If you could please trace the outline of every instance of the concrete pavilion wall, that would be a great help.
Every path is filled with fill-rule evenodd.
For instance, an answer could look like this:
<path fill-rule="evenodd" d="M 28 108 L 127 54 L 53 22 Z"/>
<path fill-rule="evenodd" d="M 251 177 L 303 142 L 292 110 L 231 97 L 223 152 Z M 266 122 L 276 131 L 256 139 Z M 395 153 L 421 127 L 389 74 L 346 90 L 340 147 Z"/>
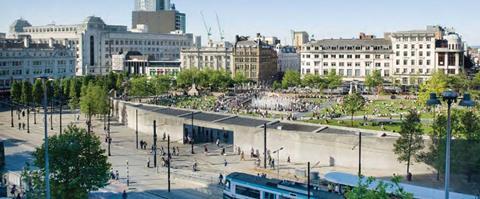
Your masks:
<path fill-rule="evenodd" d="M 354 133 L 319 133 L 283 130 L 267 128 L 267 149 L 273 151 L 281 147 L 285 147 L 280 153 L 280 160 L 285 162 L 289 155 L 293 162 L 309 162 L 313 165 L 320 161 L 320 166 L 328 166 L 333 158 L 335 166 L 350 168 L 358 168 L 358 146 L 352 150 L 352 149 L 358 142 L 358 136 Z M 367 171 L 383 171 L 383 173 L 391 173 L 404 174 L 406 170 L 406 164 L 398 162 L 397 157 L 393 152 L 393 144 L 398 137 L 394 136 L 381 137 L 373 133 L 362 133 L 362 170 Z M 138 109 L 138 127 L 140 132 L 149 134 L 153 134 L 153 120 L 157 119 L 157 132 L 160 138 L 164 131 L 170 135 L 172 140 L 181 142 L 183 138 L 183 125 L 191 122 L 188 118 L 184 118 L 151 112 L 147 110 Z M 263 151 L 263 128 L 233 125 L 195 120 L 195 125 L 213 128 L 229 130 L 234 132 L 234 147 L 240 147 L 245 153 L 246 157 L 249 156 L 251 148 L 258 149 L 262 155 Z M 120 109 L 115 113 L 118 114 L 119 121 L 124 123 L 134 134 L 135 128 L 135 103 L 117 101 L 113 104 Z M 414 163 L 411 167 L 412 174 L 427 173 L 433 173 L 424 163 Z M 147 107 L 158 108 L 157 106 L 142 104 L 143 108 Z M 272 153 L 272 157 L 276 159 L 277 155 Z M 125 114 L 122 117 L 122 108 Z"/>

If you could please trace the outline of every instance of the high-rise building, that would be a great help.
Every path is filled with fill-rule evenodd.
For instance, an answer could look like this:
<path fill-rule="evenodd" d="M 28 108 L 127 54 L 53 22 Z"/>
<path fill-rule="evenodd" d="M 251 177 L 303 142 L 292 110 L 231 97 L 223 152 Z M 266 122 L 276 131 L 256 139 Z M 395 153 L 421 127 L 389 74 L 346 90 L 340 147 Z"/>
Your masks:
<path fill-rule="evenodd" d="M 309 34 L 307 32 L 303 31 L 294 31 L 293 34 L 293 46 L 298 50 L 300 50 L 303 44 L 309 42 Z"/>
<path fill-rule="evenodd" d="M 135 9 L 132 13 L 132 29 L 142 29 L 146 32 L 151 33 L 169 33 L 173 31 L 182 31 L 184 34 L 186 31 L 186 17 L 185 13 L 182 13 L 175 9 L 175 4 L 171 4 L 169 0 L 135 0 Z"/>
<path fill-rule="evenodd" d="M 171 9 L 170 0 L 135 0 L 135 11 L 152 11 L 169 10 Z"/>
<path fill-rule="evenodd" d="M 104 75 L 111 71 L 112 65 L 112 55 L 119 54 L 128 51 L 137 51 L 145 55 L 151 56 L 154 60 L 163 61 L 171 61 L 180 59 L 180 49 L 184 48 L 191 47 L 193 43 L 193 35 L 189 34 L 173 34 L 141 33 L 128 31 L 126 26 L 108 25 L 99 17 L 91 16 L 85 19 L 83 23 L 71 25 L 57 25 L 31 26 L 26 20 L 17 20 L 11 25 L 13 32 L 10 32 L 10 36 L 15 38 L 30 37 L 34 43 L 47 43 L 51 41 L 55 43 L 65 43 L 72 46 L 76 53 L 76 75 Z"/>

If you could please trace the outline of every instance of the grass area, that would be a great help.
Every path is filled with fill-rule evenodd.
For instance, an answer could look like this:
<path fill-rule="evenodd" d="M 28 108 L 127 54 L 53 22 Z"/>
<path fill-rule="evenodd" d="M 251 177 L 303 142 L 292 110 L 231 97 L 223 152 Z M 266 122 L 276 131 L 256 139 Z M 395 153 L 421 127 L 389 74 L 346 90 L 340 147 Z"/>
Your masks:
<path fill-rule="evenodd" d="M 353 121 L 353 128 L 365 129 L 372 130 L 377 130 L 395 132 L 399 132 L 400 130 L 401 123 L 399 122 L 371 122 L 357 121 Z M 351 127 L 351 121 L 349 120 L 326 120 L 322 119 L 320 120 L 306 120 L 304 121 L 308 123 L 321 124 L 325 124 L 334 126 Z M 432 130 L 431 125 L 426 124 L 428 125 L 422 125 L 422 129 L 424 133 L 430 132 Z M 382 125 L 383 123 L 383 127 L 382 129 Z"/>
<path fill-rule="evenodd" d="M 216 97 L 214 96 L 199 96 L 201 97 L 193 96 L 187 96 L 183 97 L 169 98 L 162 99 L 156 103 L 159 105 L 168 106 L 174 105 L 173 106 L 181 108 L 185 108 L 203 110 L 210 110 L 214 109 L 216 101 Z"/>

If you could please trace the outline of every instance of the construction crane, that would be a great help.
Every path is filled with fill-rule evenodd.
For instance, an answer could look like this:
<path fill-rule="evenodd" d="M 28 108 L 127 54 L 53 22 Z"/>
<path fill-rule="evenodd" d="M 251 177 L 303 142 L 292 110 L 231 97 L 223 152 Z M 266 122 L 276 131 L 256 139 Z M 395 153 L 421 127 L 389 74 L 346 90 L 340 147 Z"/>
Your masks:
<path fill-rule="evenodd" d="M 217 12 L 216 14 L 216 18 L 219 30 L 220 38 L 222 42 L 223 42 L 225 38 L 224 35 L 224 30 L 222 30 L 219 18 Z"/>
<path fill-rule="evenodd" d="M 211 31 L 211 27 L 208 27 L 208 26 L 205 19 L 203 12 L 201 11 L 200 13 L 202 17 L 203 22 L 205 29 L 206 29 L 209 42 L 211 41 L 211 35 L 212 35 Z"/>

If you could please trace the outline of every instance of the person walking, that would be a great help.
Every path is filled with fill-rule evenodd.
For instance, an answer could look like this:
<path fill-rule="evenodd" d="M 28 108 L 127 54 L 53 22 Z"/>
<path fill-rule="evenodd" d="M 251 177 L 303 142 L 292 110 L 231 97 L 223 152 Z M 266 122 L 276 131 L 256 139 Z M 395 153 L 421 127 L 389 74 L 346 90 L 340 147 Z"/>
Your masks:
<path fill-rule="evenodd" d="M 127 199 L 128 195 L 127 197 L 127 193 L 125 189 L 122 194 L 122 199 Z"/>
<path fill-rule="evenodd" d="M 219 175 L 219 185 L 223 185 L 223 176 L 221 172 Z"/>
<path fill-rule="evenodd" d="M 228 163 L 226 159 L 224 159 L 224 166 L 227 167 Z"/>
<path fill-rule="evenodd" d="M 147 166 L 146 164 L 147 168 L 150 168 L 150 157 L 147 157 Z"/>
<path fill-rule="evenodd" d="M 224 156 L 226 155 L 225 148 L 226 147 L 222 147 L 221 155 L 225 155 Z"/>
<path fill-rule="evenodd" d="M 147 146 L 147 142 L 145 140 L 144 142 L 144 150 L 146 150 Z"/>
<path fill-rule="evenodd" d="M 240 158 L 241 161 L 244 161 L 245 160 L 244 153 L 245 152 L 241 151 Z"/>
<path fill-rule="evenodd" d="M 217 147 L 220 147 L 219 143 L 220 145 L 220 141 L 217 137 L 216 142 Z"/>
<path fill-rule="evenodd" d="M 115 179 L 118 180 L 119 180 L 119 172 L 120 171 L 116 170 L 115 175 Z"/>

